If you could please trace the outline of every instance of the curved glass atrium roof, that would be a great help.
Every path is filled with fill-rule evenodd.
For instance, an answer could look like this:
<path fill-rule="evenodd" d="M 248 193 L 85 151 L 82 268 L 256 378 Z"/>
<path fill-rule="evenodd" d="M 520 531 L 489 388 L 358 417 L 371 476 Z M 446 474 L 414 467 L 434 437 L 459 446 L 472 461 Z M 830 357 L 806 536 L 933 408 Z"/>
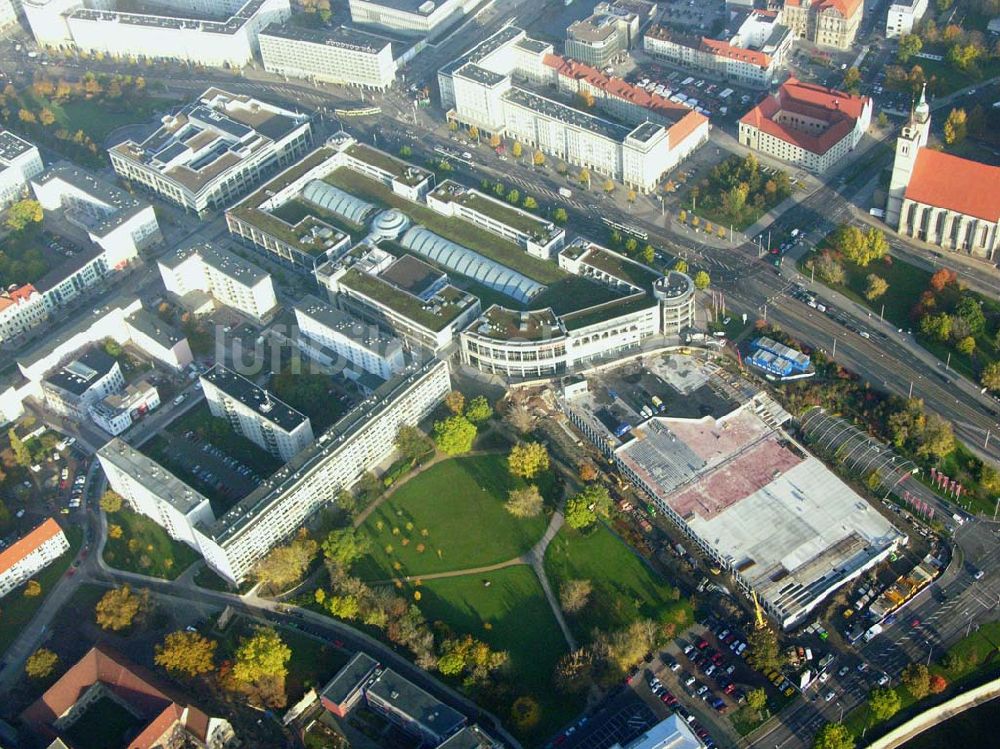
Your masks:
<path fill-rule="evenodd" d="M 416 226 L 409 229 L 400 239 L 400 243 L 406 248 L 426 257 L 447 268 L 505 294 L 521 302 L 526 302 L 545 290 L 545 286 L 503 265 L 442 237 L 421 226 Z"/>
<path fill-rule="evenodd" d="M 303 198 L 356 224 L 363 225 L 367 217 L 375 210 L 375 206 L 363 200 L 321 180 L 315 179 L 307 183 L 302 193 Z"/>

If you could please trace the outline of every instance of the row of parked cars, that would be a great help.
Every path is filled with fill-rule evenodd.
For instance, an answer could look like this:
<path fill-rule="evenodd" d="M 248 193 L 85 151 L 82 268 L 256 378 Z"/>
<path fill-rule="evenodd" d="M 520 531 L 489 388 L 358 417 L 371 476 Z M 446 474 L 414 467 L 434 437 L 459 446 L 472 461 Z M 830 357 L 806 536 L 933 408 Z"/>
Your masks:
<path fill-rule="evenodd" d="M 653 694 L 690 725 L 692 729 L 707 749 L 715 749 L 716 743 L 707 730 L 697 721 L 695 717 L 680 704 L 676 696 L 669 691 L 655 675 L 649 677 L 649 686 Z"/>

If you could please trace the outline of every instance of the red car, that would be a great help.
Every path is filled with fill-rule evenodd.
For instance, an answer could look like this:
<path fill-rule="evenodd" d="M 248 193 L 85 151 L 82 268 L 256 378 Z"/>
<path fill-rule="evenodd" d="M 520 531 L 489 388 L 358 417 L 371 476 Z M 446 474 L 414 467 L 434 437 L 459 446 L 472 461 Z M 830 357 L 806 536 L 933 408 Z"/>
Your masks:
<path fill-rule="evenodd" d="M 722 666 L 724 659 L 723 655 L 721 653 L 717 653 L 711 657 L 713 662 L 716 666 Z"/>
<path fill-rule="evenodd" d="M 700 650 L 706 649 L 709 645 L 708 641 L 703 638 L 699 638 L 699 639 L 696 643 L 696 647 Z"/>
<path fill-rule="evenodd" d="M 724 687 L 723 692 L 730 695 L 735 691 L 735 683 L 729 683 Z"/>

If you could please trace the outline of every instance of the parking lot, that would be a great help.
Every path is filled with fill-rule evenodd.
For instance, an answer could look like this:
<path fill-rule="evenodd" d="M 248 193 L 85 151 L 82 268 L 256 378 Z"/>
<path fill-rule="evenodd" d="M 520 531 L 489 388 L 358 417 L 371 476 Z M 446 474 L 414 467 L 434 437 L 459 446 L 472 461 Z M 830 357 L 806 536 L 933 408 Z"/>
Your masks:
<path fill-rule="evenodd" d="M 676 103 L 683 104 L 703 114 L 714 118 L 735 119 L 747 111 L 761 96 L 760 92 L 716 80 L 699 71 L 689 70 L 653 60 L 637 53 L 636 58 L 641 60 L 626 76 L 627 81 L 651 93 L 656 93 Z"/>

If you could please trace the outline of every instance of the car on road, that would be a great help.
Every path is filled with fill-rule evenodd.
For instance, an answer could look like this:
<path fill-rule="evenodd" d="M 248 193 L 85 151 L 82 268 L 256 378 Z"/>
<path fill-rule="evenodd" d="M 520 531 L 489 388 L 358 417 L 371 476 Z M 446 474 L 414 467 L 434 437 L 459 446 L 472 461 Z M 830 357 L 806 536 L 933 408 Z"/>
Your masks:
<path fill-rule="evenodd" d="M 834 700 L 836 696 L 835 692 L 831 690 L 827 692 L 824 696 L 824 700 L 828 702 Z"/>
<path fill-rule="evenodd" d="M 849 667 L 845 665 L 841 667 L 838 672 L 837 677 L 842 678 L 847 675 L 849 671 Z"/>
<path fill-rule="evenodd" d="M 890 680 L 889 676 L 883 672 L 878 678 L 877 682 L 879 686 L 884 686 L 888 684 Z"/>

